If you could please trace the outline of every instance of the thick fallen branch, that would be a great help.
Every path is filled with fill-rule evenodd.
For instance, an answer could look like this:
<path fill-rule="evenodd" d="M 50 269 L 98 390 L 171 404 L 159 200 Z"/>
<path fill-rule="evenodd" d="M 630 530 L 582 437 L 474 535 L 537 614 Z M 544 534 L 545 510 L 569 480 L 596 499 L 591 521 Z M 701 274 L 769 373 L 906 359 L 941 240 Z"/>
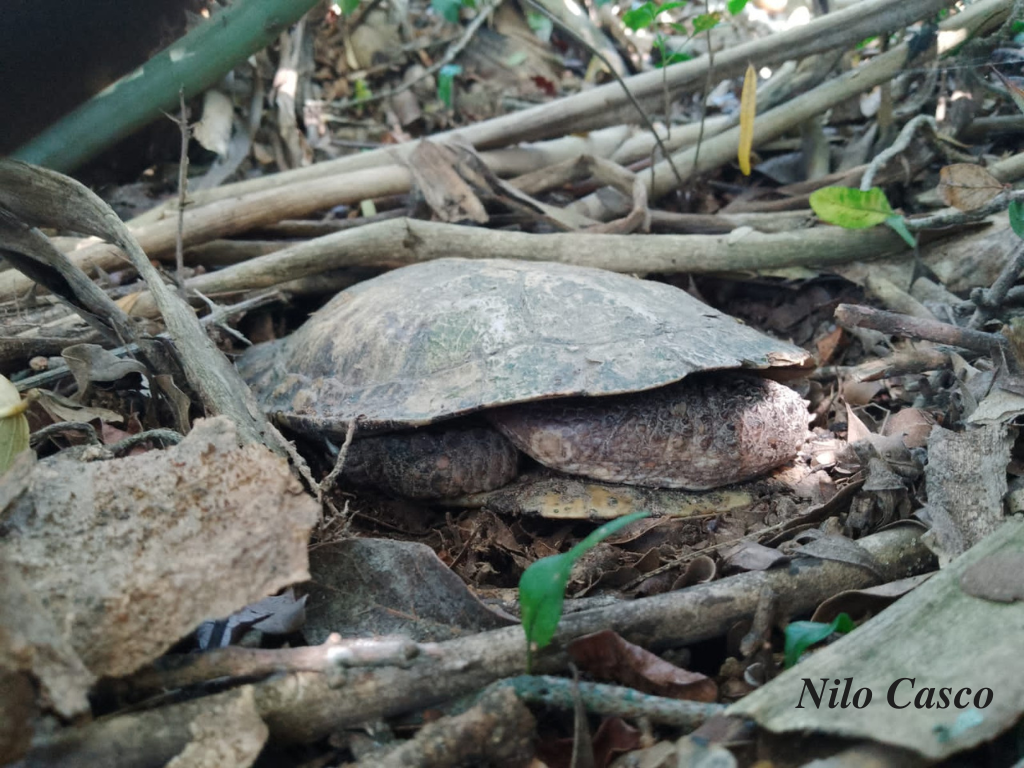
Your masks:
<path fill-rule="evenodd" d="M 267 287 L 341 267 L 393 267 L 446 257 L 527 259 L 537 261 L 554 261 L 630 273 L 699 273 L 752 271 L 797 266 L 823 266 L 873 258 L 906 249 L 902 239 L 888 227 L 855 231 L 829 227 L 769 234 L 751 231 L 740 235 L 618 235 L 566 233 L 542 235 L 477 228 L 399 218 L 319 238 L 186 281 L 186 287 L 213 295 Z M 132 308 L 135 315 L 149 317 L 155 311 L 151 299 L 144 293 Z"/>

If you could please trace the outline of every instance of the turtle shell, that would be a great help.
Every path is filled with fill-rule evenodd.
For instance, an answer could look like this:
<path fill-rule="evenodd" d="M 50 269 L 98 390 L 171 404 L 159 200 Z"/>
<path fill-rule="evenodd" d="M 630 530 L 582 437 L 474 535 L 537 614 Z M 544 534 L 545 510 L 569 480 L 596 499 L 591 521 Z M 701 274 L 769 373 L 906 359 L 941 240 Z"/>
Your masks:
<path fill-rule="evenodd" d="M 342 291 L 288 338 L 250 348 L 238 359 L 238 367 L 267 411 L 276 413 L 287 426 L 303 432 L 343 432 L 348 421 L 358 417 L 361 430 L 419 426 L 484 409 L 559 397 L 612 395 L 660 388 L 700 371 L 807 367 L 812 360 L 803 349 L 771 338 L 706 305 L 676 287 L 597 269 L 556 263 L 446 258 L 397 269 Z"/>

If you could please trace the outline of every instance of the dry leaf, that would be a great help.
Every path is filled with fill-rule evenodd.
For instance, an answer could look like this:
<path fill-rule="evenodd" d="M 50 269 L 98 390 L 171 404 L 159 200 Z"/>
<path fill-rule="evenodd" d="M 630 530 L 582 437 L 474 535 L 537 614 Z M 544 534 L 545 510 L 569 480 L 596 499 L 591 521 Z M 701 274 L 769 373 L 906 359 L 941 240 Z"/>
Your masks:
<path fill-rule="evenodd" d="M 611 630 L 606 630 L 572 640 L 567 649 L 570 656 L 581 668 L 599 679 L 615 682 L 647 693 L 674 698 L 708 702 L 715 701 L 717 697 L 717 686 L 714 681 L 702 674 L 682 669 L 639 646 L 630 643 Z"/>
<path fill-rule="evenodd" d="M 740 114 L 740 134 L 738 150 L 738 159 L 741 171 L 744 175 L 749 176 L 751 172 L 750 158 L 754 134 L 754 128 L 756 113 L 756 94 L 757 76 L 752 64 L 748 64 L 744 79 L 741 97 Z"/>
<path fill-rule="evenodd" d="M 228 418 L 200 419 L 191 433 L 176 447 L 111 461 L 84 463 L 57 458 L 37 463 L 28 489 L 13 501 L 5 517 L 8 535 L 0 538 L 0 557 L 8 558 L 51 613 L 60 630 L 94 675 L 126 675 L 162 653 L 209 616 L 222 616 L 308 577 L 306 544 L 319 512 L 317 504 L 304 492 L 284 461 L 262 446 L 238 447 L 234 425 Z"/>
<path fill-rule="evenodd" d="M 1003 184 L 982 167 L 971 163 L 960 163 L 943 167 L 940 171 L 940 180 L 937 190 L 943 202 L 962 211 L 972 211 L 983 207 L 1003 190 Z"/>
<path fill-rule="evenodd" d="M 217 89 L 210 89 L 204 93 L 202 117 L 192 128 L 193 137 L 206 149 L 222 157 L 227 156 L 234 118 L 234 110 L 231 98 Z"/>
<path fill-rule="evenodd" d="M 29 425 L 24 413 L 28 404 L 21 396 L 16 387 L 5 377 L 0 374 L 0 475 L 7 471 L 21 452 L 29 448 Z"/>

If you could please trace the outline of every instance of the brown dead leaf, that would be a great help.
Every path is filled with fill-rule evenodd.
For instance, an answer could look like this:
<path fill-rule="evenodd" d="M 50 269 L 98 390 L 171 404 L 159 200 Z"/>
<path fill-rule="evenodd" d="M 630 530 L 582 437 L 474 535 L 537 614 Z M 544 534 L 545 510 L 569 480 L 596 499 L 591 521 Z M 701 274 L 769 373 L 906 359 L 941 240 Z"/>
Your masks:
<path fill-rule="evenodd" d="M 89 422 L 96 421 L 114 423 L 121 423 L 125 421 L 124 417 L 115 411 L 101 407 L 85 406 L 51 391 L 33 389 L 32 391 L 37 406 L 45 411 L 55 424 L 66 421 L 81 422 Z"/>
<path fill-rule="evenodd" d="M 962 211 L 972 211 L 983 207 L 1003 190 L 1003 184 L 981 166 L 970 163 L 959 163 L 943 167 L 940 171 L 940 181 L 936 190 L 943 202 Z"/>
<path fill-rule="evenodd" d="M 877 613 L 931 577 L 933 573 L 927 573 L 890 582 L 873 587 L 857 590 L 848 590 L 835 595 L 821 603 L 810 619 L 816 622 L 829 623 L 841 613 L 846 613 L 857 622 Z"/>
<path fill-rule="evenodd" d="M 12 503 L 6 521 L 9 536 L 0 539 L 0 553 L 18 568 L 92 674 L 124 676 L 159 655 L 209 616 L 223 616 L 288 585 L 308 578 L 306 544 L 319 509 L 290 473 L 286 463 L 261 446 L 238 447 L 235 429 L 227 418 L 200 420 L 189 435 L 175 448 L 104 462 L 81 463 L 61 457 L 39 462 L 33 471 L 29 489 Z"/>
<path fill-rule="evenodd" d="M 701 674 L 681 669 L 647 650 L 628 642 L 610 629 L 582 637 L 571 642 L 567 649 L 570 656 L 581 668 L 599 679 L 613 682 L 655 695 L 713 703 L 717 697 L 717 687 L 713 680 Z"/>
<path fill-rule="evenodd" d="M 842 327 L 837 326 L 833 331 L 820 338 L 816 341 L 817 355 L 821 365 L 825 365 L 831 362 L 836 355 L 846 344 L 847 335 Z"/>
<path fill-rule="evenodd" d="M 927 443 L 928 437 L 935 423 L 935 418 L 929 412 L 916 408 L 906 408 L 891 415 L 884 425 L 882 434 L 887 436 L 894 435 L 902 435 L 904 444 L 907 448 L 924 447 Z"/>
<path fill-rule="evenodd" d="M 617 717 L 609 717 L 602 720 L 592 738 L 593 767 L 602 768 L 611 765 L 615 756 L 627 752 L 631 752 L 641 747 L 640 731 Z M 572 758 L 574 751 L 575 738 L 570 737 L 538 742 L 537 757 L 549 768 L 568 768 L 573 765 Z"/>
<path fill-rule="evenodd" d="M 705 555 L 699 555 L 688 562 L 685 570 L 672 585 L 672 590 L 681 589 L 698 584 L 710 582 L 714 579 L 717 572 L 717 567 L 714 560 Z"/>

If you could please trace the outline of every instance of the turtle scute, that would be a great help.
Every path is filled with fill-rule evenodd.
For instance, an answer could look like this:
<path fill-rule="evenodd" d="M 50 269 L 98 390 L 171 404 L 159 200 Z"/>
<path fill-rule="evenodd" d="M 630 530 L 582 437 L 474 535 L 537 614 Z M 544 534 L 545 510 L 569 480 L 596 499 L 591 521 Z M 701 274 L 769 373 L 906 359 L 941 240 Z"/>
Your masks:
<path fill-rule="evenodd" d="M 750 375 L 727 373 L 695 375 L 677 384 L 645 392 L 604 398 L 577 398 L 522 404 L 489 412 L 490 420 L 522 451 L 544 465 L 562 472 L 610 482 L 663 488 L 708 489 L 753 478 L 792 459 L 805 439 L 809 417 L 805 402 L 796 392 L 774 381 Z"/>

